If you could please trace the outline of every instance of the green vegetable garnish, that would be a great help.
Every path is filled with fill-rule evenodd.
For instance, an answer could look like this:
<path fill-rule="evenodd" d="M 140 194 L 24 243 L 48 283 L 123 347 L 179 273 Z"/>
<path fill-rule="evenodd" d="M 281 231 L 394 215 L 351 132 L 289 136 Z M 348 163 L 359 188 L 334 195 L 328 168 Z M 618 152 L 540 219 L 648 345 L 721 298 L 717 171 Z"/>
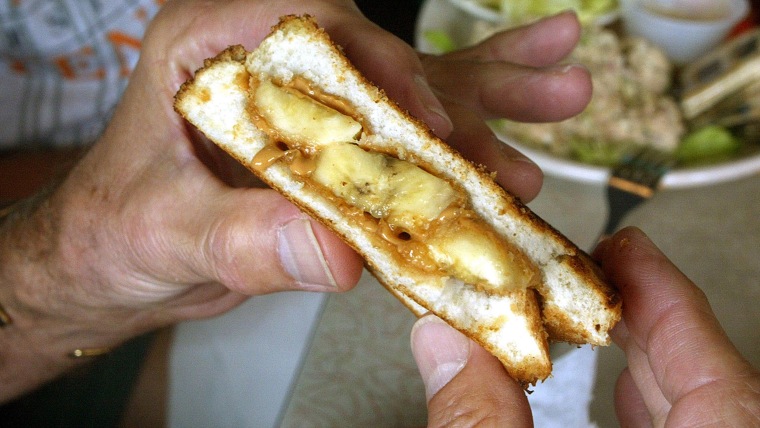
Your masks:
<path fill-rule="evenodd" d="M 452 51 L 457 48 L 456 44 L 448 33 L 442 30 L 428 30 L 424 32 L 424 38 L 437 50 L 441 53 L 447 53 Z"/>
<path fill-rule="evenodd" d="M 575 159 L 583 163 L 602 166 L 611 166 L 617 164 L 621 159 L 628 145 L 602 144 L 598 142 L 579 139 L 574 139 L 570 141 L 571 156 Z"/>
<path fill-rule="evenodd" d="M 566 10 L 575 10 L 578 15 L 581 22 L 585 24 L 591 22 L 597 17 L 614 9 L 617 5 L 617 0 L 501 0 L 501 10 L 504 15 L 509 18 L 511 22 L 525 22 L 540 17 L 553 15 Z"/>
<path fill-rule="evenodd" d="M 685 164 L 693 164 L 722 161 L 736 154 L 742 144 L 727 128 L 717 125 L 707 125 L 687 135 L 681 142 L 676 151 L 676 155 L 680 163 Z"/>

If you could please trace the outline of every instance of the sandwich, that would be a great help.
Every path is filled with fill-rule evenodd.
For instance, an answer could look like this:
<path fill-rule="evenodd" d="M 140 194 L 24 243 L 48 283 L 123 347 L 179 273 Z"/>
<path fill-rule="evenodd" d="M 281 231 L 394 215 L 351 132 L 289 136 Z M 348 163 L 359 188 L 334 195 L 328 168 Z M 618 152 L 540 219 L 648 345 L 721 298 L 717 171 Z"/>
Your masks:
<path fill-rule="evenodd" d="M 621 301 L 591 258 L 495 182 L 493 176 L 481 166 L 474 165 L 434 135 L 426 125 L 412 117 L 358 72 L 311 16 L 285 16 L 253 52 L 233 45 L 209 60 L 176 92 L 175 110 L 204 135 L 303 210 L 326 225 L 362 255 L 367 269 L 394 295 L 418 316 L 432 312 L 483 346 L 501 361 L 509 375 L 527 387 L 551 375 L 550 341 L 598 345 L 610 344 L 609 331 L 621 317 Z"/>

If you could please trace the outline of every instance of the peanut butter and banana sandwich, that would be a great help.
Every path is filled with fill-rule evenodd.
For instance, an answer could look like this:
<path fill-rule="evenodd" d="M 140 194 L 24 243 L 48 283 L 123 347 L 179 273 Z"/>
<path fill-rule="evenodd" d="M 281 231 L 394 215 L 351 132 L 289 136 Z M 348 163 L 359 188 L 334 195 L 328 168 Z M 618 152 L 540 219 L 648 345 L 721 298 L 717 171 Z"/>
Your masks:
<path fill-rule="evenodd" d="M 526 387 L 551 375 L 550 341 L 562 341 L 578 344 L 609 345 L 609 331 L 621 317 L 621 303 L 615 290 L 606 283 L 592 259 L 493 181 L 491 174 L 465 159 L 363 77 L 310 16 L 284 16 L 255 50 L 248 52 L 241 46 L 232 46 L 207 62 L 176 94 L 175 109 L 207 137 L 306 212 L 329 227 L 364 257 L 367 267 L 385 287 L 419 316 L 431 311 L 485 347 L 501 361 L 509 374 Z"/>

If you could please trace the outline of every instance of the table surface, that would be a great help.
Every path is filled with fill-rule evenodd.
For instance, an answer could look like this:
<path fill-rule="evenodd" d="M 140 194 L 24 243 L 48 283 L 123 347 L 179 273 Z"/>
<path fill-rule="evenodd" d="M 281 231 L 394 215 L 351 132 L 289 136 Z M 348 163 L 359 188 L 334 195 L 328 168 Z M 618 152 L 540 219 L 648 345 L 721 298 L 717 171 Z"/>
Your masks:
<path fill-rule="evenodd" d="M 379 285 L 367 277 L 354 292 L 330 296 L 283 421 L 283 426 L 301 426 L 306 421 L 315 426 L 422 426 L 426 418 L 423 388 L 411 355 L 408 340 L 414 317 Z M 674 262 L 705 291 L 719 319 L 738 348 L 756 367 L 760 367 L 760 321 L 756 309 L 760 289 L 760 175 L 738 181 L 693 189 L 663 191 L 631 213 L 624 221 L 624 225 L 635 225 L 643 229 Z M 605 220 L 606 208 L 603 186 L 577 183 L 547 176 L 542 193 L 529 206 L 583 248 L 591 247 Z M 614 347 L 598 348 L 598 368 L 591 417 L 600 427 L 616 426 L 612 402 L 614 383 L 625 364 L 621 351 Z"/>

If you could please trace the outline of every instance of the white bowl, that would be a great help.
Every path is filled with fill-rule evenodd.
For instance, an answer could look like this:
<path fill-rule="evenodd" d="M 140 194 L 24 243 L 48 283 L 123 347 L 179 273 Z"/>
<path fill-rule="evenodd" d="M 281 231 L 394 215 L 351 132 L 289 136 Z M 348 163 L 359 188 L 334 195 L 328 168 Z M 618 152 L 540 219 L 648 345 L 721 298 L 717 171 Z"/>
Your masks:
<path fill-rule="evenodd" d="M 631 35 L 644 37 L 660 46 L 675 63 L 684 64 L 694 60 L 719 44 L 727 34 L 749 12 L 749 0 L 620 0 L 621 14 L 625 32 Z"/>

